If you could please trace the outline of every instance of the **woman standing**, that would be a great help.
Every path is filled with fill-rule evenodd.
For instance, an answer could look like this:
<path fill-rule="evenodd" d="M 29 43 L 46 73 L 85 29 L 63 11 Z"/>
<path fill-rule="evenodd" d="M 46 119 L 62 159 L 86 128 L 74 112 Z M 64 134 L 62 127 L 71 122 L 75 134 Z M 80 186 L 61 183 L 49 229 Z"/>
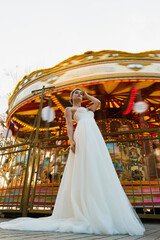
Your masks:
<path fill-rule="evenodd" d="M 71 93 L 70 100 L 73 106 L 65 108 L 65 116 L 67 124 L 67 131 L 70 142 L 70 149 L 66 165 L 59 189 L 52 216 L 35 219 L 26 217 L 13 220 L 6 223 L 1 223 L 0 227 L 9 229 L 13 229 L 41 231 L 48 231 L 71 232 L 80 233 L 103 234 L 119 234 L 140 235 L 144 234 L 145 229 L 140 219 L 128 199 L 123 189 L 119 180 L 103 137 L 98 127 L 94 118 L 94 113 L 100 104 L 101 102 L 96 98 L 88 94 L 79 88 L 75 88 Z M 80 106 L 84 96 L 93 102 L 93 104 L 87 108 Z M 74 132 L 73 131 L 72 118 L 78 123 Z"/>

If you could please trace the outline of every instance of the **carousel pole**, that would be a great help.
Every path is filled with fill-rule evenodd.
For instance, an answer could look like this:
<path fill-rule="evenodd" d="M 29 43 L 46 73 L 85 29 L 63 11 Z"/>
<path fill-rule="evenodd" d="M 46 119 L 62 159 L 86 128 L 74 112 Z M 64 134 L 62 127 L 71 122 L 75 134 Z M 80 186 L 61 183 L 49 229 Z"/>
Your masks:
<path fill-rule="evenodd" d="M 32 148 L 32 144 L 31 142 L 30 149 L 31 147 L 30 152 L 28 160 L 28 167 L 26 168 L 26 172 L 25 177 L 23 190 L 22 199 L 22 215 L 23 217 L 27 216 L 28 205 L 30 193 L 32 177 L 33 173 L 33 168 L 36 156 L 36 151 L 38 142 L 39 130 L 41 119 L 41 114 L 43 105 L 43 101 L 45 88 L 43 85 L 41 96 L 41 99 L 39 107 L 37 122 L 35 137 L 33 143 L 33 151 Z M 31 159 L 30 157 L 31 155 Z"/>

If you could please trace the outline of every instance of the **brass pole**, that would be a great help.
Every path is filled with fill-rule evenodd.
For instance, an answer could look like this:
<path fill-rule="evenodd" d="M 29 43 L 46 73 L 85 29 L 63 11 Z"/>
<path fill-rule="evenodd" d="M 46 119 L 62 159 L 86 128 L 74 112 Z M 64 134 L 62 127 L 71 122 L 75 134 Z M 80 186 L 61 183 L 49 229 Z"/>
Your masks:
<path fill-rule="evenodd" d="M 29 164 L 28 163 L 28 168 L 26 168 L 26 173 L 23 190 L 22 201 L 22 215 L 23 217 L 27 216 L 28 206 L 29 198 L 30 194 L 31 186 L 33 171 L 34 164 L 36 156 L 36 152 L 38 141 L 39 131 L 41 119 L 41 114 L 43 105 L 43 101 L 45 88 L 43 85 L 41 96 L 41 99 L 38 114 L 37 123 L 35 137 L 33 144 L 33 150 L 32 147 L 32 142 L 30 146 L 31 150 L 31 158 L 28 158 Z"/>

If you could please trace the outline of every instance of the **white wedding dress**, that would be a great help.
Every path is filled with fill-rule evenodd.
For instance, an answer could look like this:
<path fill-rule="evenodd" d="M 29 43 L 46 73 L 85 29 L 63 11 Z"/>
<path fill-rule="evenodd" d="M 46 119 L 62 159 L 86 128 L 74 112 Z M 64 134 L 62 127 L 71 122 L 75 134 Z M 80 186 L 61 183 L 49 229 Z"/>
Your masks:
<path fill-rule="evenodd" d="M 140 219 L 128 199 L 122 187 L 116 172 L 106 145 L 102 135 L 95 121 L 93 112 L 84 107 L 79 107 L 74 114 L 74 119 L 77 123 L 77 125 L 73 135 L 76 145 L 75 155 L 70 148 L 66 165 L 59 189 L 52 216 L 46 217 L 35 218 L 27 217 L 22 217 L 6 222 L 0 223 L 0 228 L 7 229 L 12 229 L 32 231 L 46 231 L 69 232 L 79 233 L 100 234 L 117 234 L 144 235 L 145 229 Z"/>

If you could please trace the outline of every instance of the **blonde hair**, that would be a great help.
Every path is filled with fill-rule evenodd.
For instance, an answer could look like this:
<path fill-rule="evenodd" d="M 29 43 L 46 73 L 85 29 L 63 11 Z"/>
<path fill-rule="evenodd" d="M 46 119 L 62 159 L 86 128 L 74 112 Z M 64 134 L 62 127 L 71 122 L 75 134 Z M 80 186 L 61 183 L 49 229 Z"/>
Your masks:
<path fill-rule="evenodd" d="M 70 94 L 70 98 L 69 102 L 73 105 L 73 101 L 72 98 L 73 94 L 76 90 L 80 90 L 83 91 L 79 88 L 76 88 L 72 90 Z"/>

